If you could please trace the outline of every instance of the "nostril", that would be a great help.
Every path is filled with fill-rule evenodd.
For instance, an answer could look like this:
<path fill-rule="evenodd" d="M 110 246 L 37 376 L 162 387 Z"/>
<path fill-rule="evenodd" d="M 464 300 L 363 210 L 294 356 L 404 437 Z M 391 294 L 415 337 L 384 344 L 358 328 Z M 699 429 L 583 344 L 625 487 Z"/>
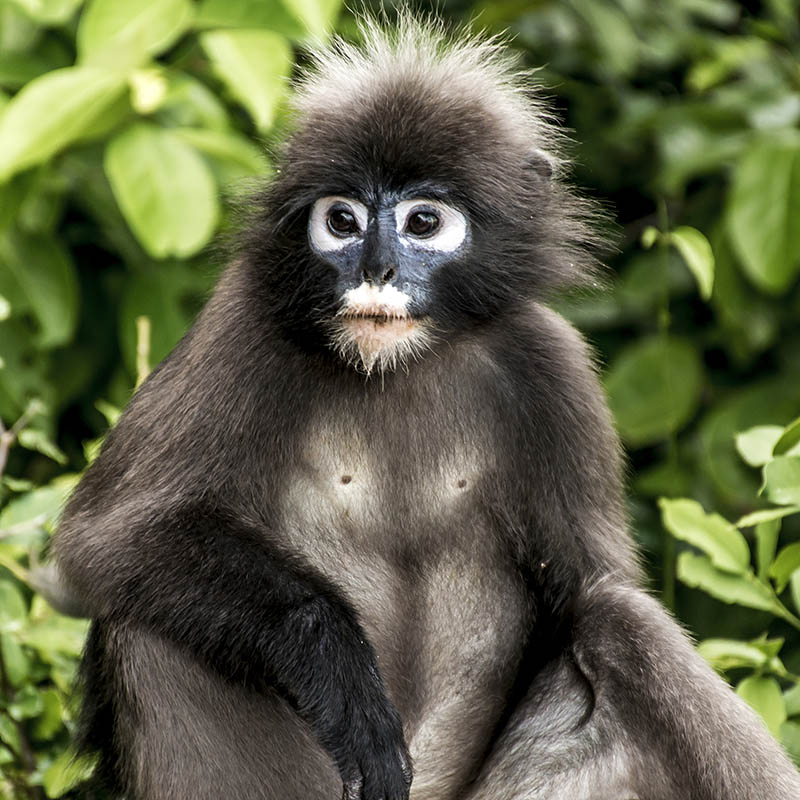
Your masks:
<path fill-rule="evenodd" d="M 395 276 L 396 272 L 394 268 L 389 268 L 382 277 L 382 283 L 387 283 L 392 280 Z"/>

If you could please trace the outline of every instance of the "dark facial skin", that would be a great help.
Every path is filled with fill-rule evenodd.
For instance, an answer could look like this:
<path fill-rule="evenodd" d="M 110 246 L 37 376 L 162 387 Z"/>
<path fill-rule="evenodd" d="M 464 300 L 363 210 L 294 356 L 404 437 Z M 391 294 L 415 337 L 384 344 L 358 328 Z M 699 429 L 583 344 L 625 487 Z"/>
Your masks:
<path fill-rule="evenodd" d="M 623 508 L 619 447 L 589 351 L 579 335 L 545 304 L 551 291 L 591 275 L 593 241 L 582 204 L 563 188 L 529 140 L 547 134 L 493 51 L 465 45 L 441 57 L 441 42 L 406 22 L 403 35 L 418 43 L 410 57 L 384 43 L 365 70 L 355 61 L 333 66 L 306 89 L 302 114 L 277 177 L 259 201 L 236 258 L 190 332 L 140 388 L 69 502 L 55 543 L 61 573 L 94 619 L 84 661 L 83 748 L 100 754 L 97 780 L 129 800 L 332 800 L 630 800 L 743 800 L 800 797 L 799 776 L 756 717 L 701 660 L 670 616 L 644 591 Z M 408 293 L 412 317 L 433 330 L 425 352 L 368 377 L 333 346 L 330 332 L 347 292 L 363 285 Z M 433 252 L 403 243 L 393 208 L 416 197 L 445 202 L 463 214 L 467 231 L 458 249 Z M 358 200 L 367 211 L 361 234 L 347 247 L 320 249 L 309 236 L 315 202 L 333 196 Z M 340 234 L 349 233 L 348 219 L 336 216 Z"/>

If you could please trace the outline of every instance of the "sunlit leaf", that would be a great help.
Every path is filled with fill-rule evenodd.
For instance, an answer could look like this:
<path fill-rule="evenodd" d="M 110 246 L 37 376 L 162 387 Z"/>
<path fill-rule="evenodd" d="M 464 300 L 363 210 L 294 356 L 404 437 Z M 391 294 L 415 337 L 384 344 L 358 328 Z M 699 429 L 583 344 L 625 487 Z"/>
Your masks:
<path fill-rule="evenodd" d="M 769 570 L 769 574 L 774 580 L 776 584 L 776 590 L 781 593 L 788 583 L 793 573 L 800 568 L 800 543 L 792 543 L 781 549 Z"/>
<path fill-rule="evenodd" d="M 717 570 L 708 557 L 689 552 L 679 553 L 677 561 L 677 574 L 680 580 L 689 586 L 701 589 L 712 596 L 726 603 L 735 604 L 779 614 L 780 608 L 771 590 L 757 579 L 754 575 L 738 575 Z"/>
<path fill-rule="evenodd" d="M 219 214 L 217 187 L 208 166 L 193 148 L 171 132 L 145 123 L 139 123 L 131 126 L 112 139 L 106 150 L 105 169 L 115 196 L 127 221 L 141 243 L 153 257 L 163 258 L 173 255 L 186 258 L 206 245 L 214 232 Z"/>
<path fill-rule="evenodd" d="M 740 668 L 759 669 L 767 665 L 768 657 L 762 651 L 748 643 L 737 640 L 712 638 L 705 640 L 698 644 L 697 648 L 701 655 L 717 670 L 724 671 Z"/>
<path fill-rule="evenodd" d="M 736 692 L 761 716 L 770 732 L 779 739 L 781 726 L 786 720 L 786 710 L 779 684 L 775 678 L 753 675 L 742 680 L 736 687 Z"/>
<path fill-rule="evenodd" d="M 28 611 L 25 599 L 16 585 L 9 580 L 0 579 L 0 633 L 6 633 L 19 630 L 27 616 Z"/>
<path fill-rule="evenodd" d="M 750 552 L 744 537 L 734 526 L 718 514 L 707 514 L 698 502 L 688 499 L 674 499 L 661 498 L 659 502 L 665 527 L 676 537 L 693 545 L 704 551 L 709 556 L 716 567 L 728 572 L 743 573 L 749 571 L 750 561 Z"/>
<path fill-rule="evenodd" d="M 758 577 L 762 580 L 766 580 L 769 575 L 769 571 L 777 549 L 777 545 L 781 527 L 780 519 L 772 519 L 766 521 L 762 521 L 757 524 L 755 530 Z"/>
<path fill-rule="evenodd" d="M 167 48 L 187 29 L 191 21 L 193 10 L 189 0 L 90 0 L 81 17 L 77 33 L 79 63 L 106 66 L 116 70 L 128 70 L 136 67 Z"/>
<path fill-rule="evenodd" d="M 84 0 L 14 0 L 31 18 L 45 25 L 60 25 L 69 21 Z"/>
<path fill-rule="evenodd" d="M 767 463 L 773 458 L 773 448 L 783 433 L 783 427 L 774 425 L 760 425 L 735 435 L 736 447 L 743 460 L 751 466 L 758 467 Z"/>
<path fill-rule="evenodd" d="M 42 784 L 49 798 L 58 798 L 90 777 L 95 767 L 96 761 L 95 756 L 77 756 L 73 750 L 64 750 L 45 771 L 42 778 Z"/>
<path fill-rule="evenodd" d="M 200 38 L 202 46 L 208 54 L 218 75 L 226 84 L 230 92 L 251 114 L 259 130 L 266 132 L 272 125 L 278 104 L 285 95 L 292 62 L 292 52 L 286 39 L 272 31 L 249 29 L 219 30 L 202 34 Z"/>
<path fill-rule="evenodd" d="M 764 488 L 767 498 L 774 503 L 785 505 L 800 505 L 800 456 L 778 456 L 764 467 Z"/>
<path fill-rule="evenodd" d="M 669 242 L 677 248 L 696 280 L 701 297 L 707 301 L 711 296 L 714 280 L 715 263 L 713 251 L 707 237 L 695 228 L 684 226 L 680 226 L 668 234 Z"/>
<path fill-rule="evenodd" d="M 27 84 L 8 104 L 0 118 L 0 181 L 28 167 L 46 160 L 83 135 L 124 92 L 126 85 L 124 77 L 108 70 L 94 67 L 70 67 L 47 73 Z"/>
<path fill-rule="evenodd" d="M 294 38 L 304 37 L 307 31 L 296 15 L 290 12 L 286 5 L 280 0 L 201 0 L 195 24 L 202 27 L 247 28 L 264 28 Z"/>

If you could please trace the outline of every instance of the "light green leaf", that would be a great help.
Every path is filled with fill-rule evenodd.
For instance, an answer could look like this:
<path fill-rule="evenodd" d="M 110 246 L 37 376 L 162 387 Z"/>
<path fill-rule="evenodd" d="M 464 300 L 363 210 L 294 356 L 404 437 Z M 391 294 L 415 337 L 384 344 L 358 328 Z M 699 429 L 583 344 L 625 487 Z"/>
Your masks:
<path fill-rule="evenodd" d="M 769 576 L 775 580 L 777 593 L 781 593 L 788 583 L 792 575 L 800 566 L 800 542 L 796 542 L 785 547 L 779 552 L 777 557 L 770 567 L 769 572 Z"/>
<path fill-rule="evenodd" d="M 797 684 L 783 693 L 788 718 L 789 717 L 800 715 L 800 684 Z"/>
<path fill-rule="evenodd" d="M 743 699 L 761 716 L 770 732 L 779 739 L 781 726 L 786 720 L 786 710 L 779 684 L 775 678 L 754 675 L 746 678 L 739 683 L 736 689 L 737 694 Z"/>
<path fill-rule="evenodd" d="M 734 526 L 718 514 L 707 514 L 698 502 L 688 499 L 671 500 L 662 497 L 659 502 L 664 525 L 675 537 L 687 542 L 704 551 L 711 559 L 715 566 L 727 572 L 744 573 L 750 569 L 750 552 L 744 537 Z"/>
<path fill-rule="evenodd" d="M 131 104 L 137 112 L 144 115 L 151 114 L 160 107 L 167 98 L 169 86 L 168 80 L 163 70 L 159 68 L 151 68 L 149 69 L 137 69 L 130 74 L 129 81 L 131 89 Z"/>
<path fill-rule="evenodd" d="M 58 239 L 48 236 L 15 233 L 0 237 L 0 268 L 6 268 L 15 281 L 24 301 L 24 306 L 31 311 L 39 326 L 38 346 L 44 349 L 68 343 L 72 337 L 77 323 L 78 311 L 78 280 L 76 270 L 69 252 Z"/>
<path fill-rule="evenodd" d="M 38 689 L 30 685 L 26 685 L 16 692 L 13 701 L 8 706 L 8 713 L 15 721 L 20 721 L 33 718 L 39 715 L 43 709 L 42 699 Z"/>
<path fill-rule="evenodd" d="M 784 723 L 781 727 L 781 736 L 780 740 L 782 745 L 790 755 L 796 764 L 800 762 L 800 724 L 790 721 Z"/>
<path fill-rule="evenodd" d="M 30 678 L 30 660 L 20 645 L 10 633 L 0 633 L 0 654 L 4 666 L 5 676 L 10 684 L 15 687 L 23 686 Z M 0 593 L 0 600 L 2 600 L 2 593 Z"/>
<path fill-rule="evenodd" d="M 197 14 L 196 23 L 197 27 L 256 28 L 264 28 L 297 39 L 305 36 L 306 32 L 305 28 L 280 0 L 202 0 Z M 339 5 L 338 0 L 332 0 L 331 4 Z"/>
<path fill-rule="evenodd" d="M 219 211 L 217 188 L 209 168 L 196 151 L 172 133 L 143 122 L 131 126 L 112 139 L 106 150 L 105 170 L 121 210 L 131 228 L 147 251 L 157 259 L 172 255 L 186 257 L 195 253 L 208 243 L 216 227 Z"/>
<path fill-rule="evenodd" d="M 790 454 L 795 454 L 794 451 L 800 444 L 800 418 L 797 418 L 787 426 L 779 439 L 774 445 L 773 454 L 776 456 Z"/>
<path fill-rule="evenodd" d="M 693 416 L 697 408 L 703 377 L 702 365 L 691 343 L 675 338 L 653 337 L 635 343 L 624 350 L 612 364 L 606 378 L 609 402 L 621 435 L 631 445 L 640 446 L 657 442 L 683 427 Z"/>
<path fill-rule="evenodd" d="M 20 630 L 28 614 L 27 604 L 22 594 L 15 584 L 8 580 L 0 580 L 0 633 L 7 633 Z"/>
<path fill-rule="evenodd" d="M 30 82 L 9 102 L 0 118 L 0 181 L 32 165 L 43 162 L 73 142 L 90 129 L 123 92 L 126 86 L 124 77 L 110 71 L 93 67 L 70 67 L 49 72 Z"/>
<path fill-rule="evenodd" d="M 697 229 L 687 226 L 680 226 L 668 235 L 669 242 L 677 248 L 696 280 L 701 297 L 707 301 L 711 296 L 714 280 L 715 259 L 712 248 L 707 238 Z"/>
<path fill-rule="evenodd" d="M 260 131 L 266 131 L 271 127 L 278 104 L 287 92 L 287 83 L 292 63 L 292 53 L 286 38 L 267 30 L 240 29 L 236 30 L 220 30 L 202 34 L 200 38 L 203 47 L 211 60 L 216 72 L 225 83 L 232 94 L 250 113 Z"/>
<path fill-rule="evenodd" d="M 341 6 L 340 0 L 284 0 L 285 5 L 290 11 L 304 26 L 309 33 L 316 39 L 322 39 L 329 32 L 335 21 Z"/>
<path fill-rule="evenodd" d="M 677 561 L 677 573 L 680 580 L 689 586 L 701 589 L 710 595 L 724 602 L 772 612 L 777 615 L 783 613 L 771 590 L 753 575 L 737 575 L 717 570 L 708 557 L 688 552 L 679 553 Z"/>
<path fill-rule="evenodd" d="M 68 459 L 65 453 L 59 449 L 55 443 L 42 431 L 34 428 L 26 428 L 18 433 L 18 441 L 21 446 L 40 453 L 63 465 L 67 463 Z"/>
<path fill-rule="evenodd" d="M 658 241 L 661 236 L 659 229 L 653 226 L 647 226 L 641 234 L 640 241 L 643 248 L 647 249 L 651 249 L 654 244 Z"/>
<path fill-rule="evenodd" d="M 767 292 L 780 293 L 790 286 L 800 271 L 800 140 L 800 133 L 763 139 L 751 147 L 742 157 L 736 166 L 727 217 L 729 235 L 740 258 L 746 274 L 757 287 Z"/>
<path fill-rule="evenodd" d="M 747 668 L 755 670 L 765 667 L 769 659 L 762 651 L 748 643 L 736 640 L 711 638 L 703 641 L 697 647 L 700 654 L 718 671 L 724 671 L 741 668 Z"/>
<path fill-rule="evenodd" d="M 7 319 L 11 316 L 11 305 L 9 301 L 4 297 L 0 294 L 0 321 L 3 321 Z"/>
<path fill-rule="evenodd" d="M 23 9 L 29 17 L 47 26 L 53 26 L 62 25 L 69 21 L 84 0 L 14 0 L 15 3 Z"/>
<path fill-rule="evenodd" d="M 69 474 L 58 477 L 47 485 L 13 499 L 0 511 L 0 528 L 7 528 L 40 519 L 43 525 L 52 529 L 59 514 L 67 498 L 76 485 L 80 476 L 75 474 Z"/>
<path fill-rule="evenodd" d="M 735 439 L 737 450 L 745 462 L 754 467 L 760 467 L 772 460 L 775 443 L 779 440 L 784 431 L 784 427 L 773 425 L 759 425 L 736 435 Z"/>
<path fill-rule="evenodd" d="M 169 47 L 177 40 L 190 25 L 193 9 L 189 0 L 90 0 L 81 17 L 77 33 L 77 43 L 79 63 L 104 66 L 120 71 L 133 69 Z"/>
<path fill-rule="evenodd" d="M 33 732 L 36 739 L 42 741 L 51 739 L 62 729 L 65 712 L 60 696 L 54 688 L 48 688 L 41 691 L 42 710 L 35 722 Z"/>
<path fill-rule="evenodd" d="M 78 756 L 71 750 L 66 750 L 61 753 L 45 771 L 42 778 L 42 784 L 48 798 L 58 798 L 88 779 L 95 768 L 96 760 L 95 756 Z"/>
<path fill-rule="evenodd" d="M 783 505 L 800 505 L 800 456 L 778 456 L 764 467 L 764 488 L 767 498 L 772 502 Z"/>
<path fill-rule="evenodd" d="M 737 527 L 742 528 L 769 522 L 775 520 L 800 512 L 800 505 L 777 508 L 773 508 L 756 511 L 741 517 L 736 523 Z"/>
<path fill-rule="evenodd" d="M 51 663 L 58 653 L 76 657 L 81 654 L 90 624 L 90 620 L 78 619 L 54 614 L 48 618 L 34 622 L 20 632 L 19 637 L 22 643 L 36 650 L 46 660 Z"/>
<path fill-rule="evenodd" d="M 781 523 L 779 519 L 759 522 L 755 529 L 758 576 L 761 580 L 766 580 L 769 575 L 769 569 L 775 556 L 780 531 L 781 527 Z"/>
<path fill-rule="evenodd" d="M 269 171 L 270 165 L 268 160 L 262 150 L 246 138 L 232 131 L 226 132 L 197 128 L 175 128 L 171 131 L 199 151 L 213 159 L 221 161 L 234 166 L 238 177 L 264 175 Z"/>
<path fill-rule="evenodd" d="M 796 613 L 800 613 L 800 571 L 796 571 L 790 578 L 790 589 L 792 600 Z"/>

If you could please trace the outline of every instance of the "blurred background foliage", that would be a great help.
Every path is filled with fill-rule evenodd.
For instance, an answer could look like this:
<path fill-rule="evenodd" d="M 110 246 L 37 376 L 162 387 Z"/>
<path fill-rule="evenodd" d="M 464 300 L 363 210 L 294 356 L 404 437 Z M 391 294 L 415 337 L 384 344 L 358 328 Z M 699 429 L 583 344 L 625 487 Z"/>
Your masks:
<path fill-rule="evenodd" d="M 574 133 L 574 182 L 608 209 L 616 245 L 607 281 L 557 303 L 598 348 L 609 397 L 630 458 L 631 513 L 655 589 L 701 639 L 701 651 L 761 713 L 770 729 L 800 759 L 800 424 L 800 321 L 800 8 L 797 0 L 738 3 L 727 0 L 514 0 L 477 2 L 437 2 L 441 16 L 510 34 L 526 65 L 535 66 L 559 117 Z M 0 0 L 0 421 L 0 797 L 62 797 L 90 765 L 70 765 L 67 745 L 74 718 L 68 696 L 87 623 L 58 615 L 36 591 L 35 567 L 44 553 L 60 506 L 140 378 L 173 347 L 210 291 L 223 259 L 211 242 L 237 224 L 233 198 L 272 173 L 268 154 L 285 130 L 289 81 L 307 43 L 334 30 L 357 38 L 354 17 L 330 0 Z"/>

